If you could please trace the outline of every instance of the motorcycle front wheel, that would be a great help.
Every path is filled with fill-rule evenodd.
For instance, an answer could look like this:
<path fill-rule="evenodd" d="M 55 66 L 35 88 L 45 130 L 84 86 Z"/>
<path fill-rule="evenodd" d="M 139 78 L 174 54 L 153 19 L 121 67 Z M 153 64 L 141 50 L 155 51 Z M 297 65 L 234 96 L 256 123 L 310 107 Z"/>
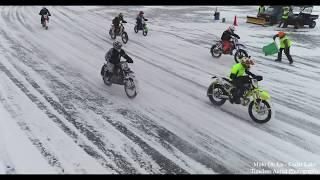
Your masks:
<path fill-rule="evenodd" d="M 244 50 L 242 49 L 240 49 L 235 53 L 234 58 L 236 63 L 239 63 L 241 58 L 244 57 L 248 57 L 248 53 Z"/>
<path fill-rule="evenodd" d="M 126 95 L 130 98 L 131 98 L 131 99 L 136 97 L 137 93 L 136 86 L 133 79 L 131 78 L 129 78 L 125 83 L 124 87 Z"/>
<path fill-rule="evenodd" d="M 143 30 L 143 35 L 146 36 L 147 36 L 148 31 L 147 30 Z"/>
<path fill-rule="evenodd" d="M 272 113 L 270 104 L 267 101 L 258 99 L 256 102 L 253 101 L 249 104 L 248 111 L 251 118 L 251 119 L 257 123 L 262 124 L 268 122 L 271 118 Z"/>

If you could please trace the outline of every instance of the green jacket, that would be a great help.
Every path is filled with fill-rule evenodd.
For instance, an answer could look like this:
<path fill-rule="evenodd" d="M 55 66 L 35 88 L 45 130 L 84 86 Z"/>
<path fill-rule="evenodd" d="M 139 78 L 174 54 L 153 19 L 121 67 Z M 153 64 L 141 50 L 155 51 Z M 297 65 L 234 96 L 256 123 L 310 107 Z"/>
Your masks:
<path fill-rule="evenodd" d="M 291 47 L 292 43 L 292 42 L 287 36 L 286 34 L 284 37 L 280 39 L 280 48 L 286 48 L 286 42 L 284 41 L 287 41 L 288 48 Z"/>
<path fill-rule="evenodd" d="M 230 79 L 233 80 L 236 78 L 244 75 L 246 69 L 245 69 L 241 63 L 238 63 L 234 65 L 233 66 L 231 70 Z"/>
<path fill-rule="evenodd" d="M 239 77 L 244 76 L 245 74 L 249 75 L 253 77 L 255 77 L 257 76 L 252 73 L 247 69 L 240 63 L 236 63 L 238 64 L 233 65 L 229 78 L 233 81 Z"/>
<path fill-rule="evenodd" d="M 265 11 L 265 7 L 263 6 L 259 6 L 258 13 L 259 14 L 266 12 Z"/>
<path fill-rule="evenodd" d="M 288 19 L 289 15 L 289 9 L 284 9 L 282 17 L 284 19 Z"/>

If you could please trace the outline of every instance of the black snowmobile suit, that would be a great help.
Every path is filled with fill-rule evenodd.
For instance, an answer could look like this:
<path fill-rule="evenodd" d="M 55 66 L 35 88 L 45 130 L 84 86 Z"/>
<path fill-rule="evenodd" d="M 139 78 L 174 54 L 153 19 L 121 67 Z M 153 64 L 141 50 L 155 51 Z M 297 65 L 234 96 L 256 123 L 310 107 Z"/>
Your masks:
<path fill-rule="evenodd" d="M 232 37 L 233 36 L 238 38 L 239 40 L 240 38 L 237 34 L 233 33 L 232 34 L 229 30 L 225 30 L 222 35 L 221 40 L 226 41 L 230 41 L 230 40 Z"/>
<path fill-rule="evenodd" d="M 113 48 L 111 48 L 108 52 L 106 58 L 106 60 L 115 65 L 119 64 L 120 62 L 121 57 L 125 58 L 126 59 L 128 63 L 133 63 L 133 61 L 126 53 L 122 48 L 120 51 L 120 52 Z"/>
<path fill-rule="evenodd" d="M 116 27 L 119 27 L 120 23 L 120 22 L 125 23 L 127 23 L 127 21 L 126 21 L 121 17 L 118 16 L 116 17 L 112 20 L 112 24 Z"/>
<path fill-rule="evenodd" d="M 114 65 L 112 72 L 108 72 L 110 80 L 113 75 L 113 72 L 117 72 L 115 71 L 118 67 L 119 69 L 118 64 L 120 63 L 121 57 L 125 58 L 128 63 L 133 63 L 132 57 L 131 59 L 122 48 L 119 53 L 115 48 L 111 48 L 107 53 L 105 57 L 105 60 Z M 104 75 L 104 66 L 101 70 L 101 75 Z"/>
<path fill-rule="evenodd" d="M 43 24 L 43 23 L 45 19 L 44 20 L 44 15 L 46 15 L 51 16 L 51 15 L 48 9 L 44 8 L 40 10 L 42 11 L 39 12 L 39 15 L 41 15 L 41 24 Z"/>
<path fill-rule="evenodd" d="M 140 16 L 139 14 L 136 18 L 136 24 L 138 25 L 138 29 L 142 29 L 143 28 L 142 19 L 145 21 L 147 21 L 149 20 L 143 17 L 145 16 Z"/>

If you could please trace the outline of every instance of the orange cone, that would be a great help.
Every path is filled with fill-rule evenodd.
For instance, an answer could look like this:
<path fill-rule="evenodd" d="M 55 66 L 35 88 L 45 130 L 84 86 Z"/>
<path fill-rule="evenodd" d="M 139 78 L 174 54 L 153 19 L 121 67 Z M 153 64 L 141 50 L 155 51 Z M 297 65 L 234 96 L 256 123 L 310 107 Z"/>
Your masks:
<path fill-rule="evenodd" d="M 235 16 L 234 19 L 234 23 L 233 24 L 234 26 L 238 26 L 237 23 L 237 16 Z"/>

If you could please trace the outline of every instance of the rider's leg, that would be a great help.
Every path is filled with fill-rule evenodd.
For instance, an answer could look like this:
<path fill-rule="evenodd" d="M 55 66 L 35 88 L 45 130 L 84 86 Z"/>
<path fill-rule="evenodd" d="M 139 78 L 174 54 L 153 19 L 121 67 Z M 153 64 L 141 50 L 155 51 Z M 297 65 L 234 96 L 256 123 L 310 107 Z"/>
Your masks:
<path fill-rule="evenodd" d="M 223 50 L 225 54 L 229 49 L 230 43 L 229 41 L 228 41 L 223 41 Z"/>
<path fill-rule="evenodd" d="M 113 75 L 114 69 L 115 69 L 115 65 L 109 62 L 108 61 L 107 66 L 106 70 L 107 68 L 108 81 L 110 81 Z"/>
<path fill-rule="evenodd" d="M 44 22 L 44 17 L 42 15 L 41 17 L 41 22 L 42 26 Z"/>

